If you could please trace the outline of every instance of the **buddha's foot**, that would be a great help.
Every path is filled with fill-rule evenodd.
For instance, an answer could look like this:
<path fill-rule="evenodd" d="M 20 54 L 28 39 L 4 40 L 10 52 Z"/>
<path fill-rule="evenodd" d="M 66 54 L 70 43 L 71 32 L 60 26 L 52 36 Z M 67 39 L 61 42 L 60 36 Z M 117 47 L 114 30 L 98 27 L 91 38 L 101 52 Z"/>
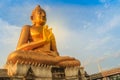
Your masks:
<path fill-rule="evenodd" d="M 80 66 L 80 61 L 78 60 L 65 60 L 67 61 L 62 61 L 57 63 L 56 65 L 64 67 L 71 67 L 74 66 L 72 67 L 76 66 Z"/>

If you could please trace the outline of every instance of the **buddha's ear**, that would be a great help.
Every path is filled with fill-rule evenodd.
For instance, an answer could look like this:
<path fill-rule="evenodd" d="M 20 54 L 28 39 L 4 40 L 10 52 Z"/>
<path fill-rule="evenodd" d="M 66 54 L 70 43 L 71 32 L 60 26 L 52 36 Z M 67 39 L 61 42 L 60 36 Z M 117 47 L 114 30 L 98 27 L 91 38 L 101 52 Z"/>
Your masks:
<path fill-rule="evenodd" d="M 33 20 L 33 16 L 31 16 L 30 19 Z"/>

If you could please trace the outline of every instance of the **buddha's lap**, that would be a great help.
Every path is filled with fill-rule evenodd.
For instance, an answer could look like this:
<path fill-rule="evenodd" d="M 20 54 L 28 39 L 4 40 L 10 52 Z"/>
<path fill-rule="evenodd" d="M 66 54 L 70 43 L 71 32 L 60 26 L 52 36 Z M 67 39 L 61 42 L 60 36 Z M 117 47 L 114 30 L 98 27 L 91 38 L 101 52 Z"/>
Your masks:
<path fill-rule="evenodd" d="M 52 65 L 50 64 L 54 65 L 67 66 L 71 65 L 72 66 L 76 65 L 80 65 L 80 62 L 74 58 L 67 56 L 57 56 L 57 57 L 49 55 L 48 54 L 41 51 L 42 52 L 38 51 L 34 51 L 30 50 L 32 51 L 28 51 L 18 50 L 20 51 L 15 51 L 10 54 L 8 58 L 8 61 L 13 61 L 14 63 L 18 61 L 20 62 L 24 61 L 29 62 L 34 62 L 42 64 L 48 64 Z M 49 53 L 50 55 L 50 52 Z"/>

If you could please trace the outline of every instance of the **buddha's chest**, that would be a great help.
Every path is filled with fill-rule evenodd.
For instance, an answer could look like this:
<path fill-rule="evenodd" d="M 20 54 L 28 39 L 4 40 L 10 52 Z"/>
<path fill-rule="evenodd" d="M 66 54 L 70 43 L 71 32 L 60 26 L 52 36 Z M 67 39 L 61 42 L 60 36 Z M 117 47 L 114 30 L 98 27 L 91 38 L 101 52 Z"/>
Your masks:
<path fill-rule="evenodd" d="M 43 30 L 40 30 L 40 28 L 30 28 L 30 32 L 31 40 L 34 41 L 42 40 L 43 38 Z"/>

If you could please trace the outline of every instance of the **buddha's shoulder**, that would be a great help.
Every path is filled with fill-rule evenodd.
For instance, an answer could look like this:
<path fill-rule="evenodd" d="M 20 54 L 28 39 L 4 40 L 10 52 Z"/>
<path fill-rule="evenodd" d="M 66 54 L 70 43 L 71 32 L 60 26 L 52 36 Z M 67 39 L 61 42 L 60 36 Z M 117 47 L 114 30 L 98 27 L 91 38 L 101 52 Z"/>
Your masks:
<path fill-rule="evenodd" d="M 21 28 L 24 29 L 29 29 L 33 26 L 29 25 L 25 25 Z"/>

